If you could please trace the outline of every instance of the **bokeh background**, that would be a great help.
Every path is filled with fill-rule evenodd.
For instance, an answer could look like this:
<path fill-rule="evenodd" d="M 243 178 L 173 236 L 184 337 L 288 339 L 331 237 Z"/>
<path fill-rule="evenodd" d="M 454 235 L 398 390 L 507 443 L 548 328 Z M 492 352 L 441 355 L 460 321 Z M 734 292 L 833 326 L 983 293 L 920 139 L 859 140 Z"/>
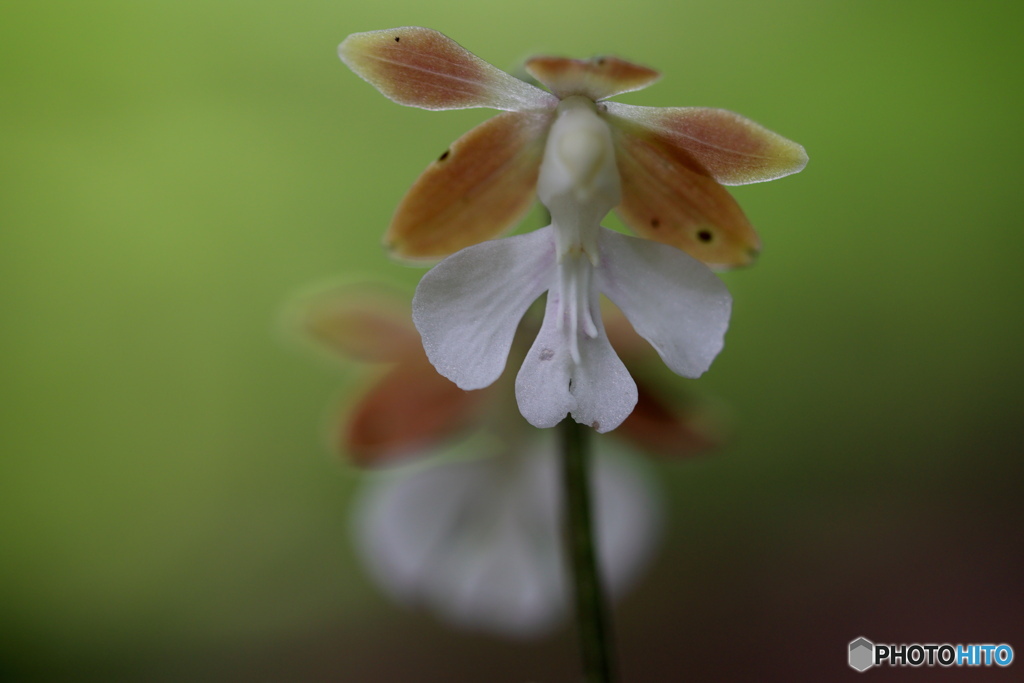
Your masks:
<path fill-rule="evenodd" d="M 281 311 L 297 291 L 334 277 L 375 276 L 411 289 L 422 272 L 388 262 L 379 241 L 396 202 L 426 164 L 488 111 L 433 113 L 394 106 L 340 64 L 334 48 L 348 33 L 406 25 L 436 27 L 500 68 L 511 68 L 530 53 L 617 54 L 663 70 L 660 84 L 619 99 L 636 104 L 732 108 L 805 145 L 811 165 L 796 177 L 734 190 L 766 244 L 757 267 L 724 275 L 736 303 L 725 352 L 694 388 L 731 415 L 731 445 L 715 456 L 657 467 L 671 504 L 667 537 L 653 569 L 616 610 L 623 680 L 839 680 L 856 674 L 846 666 L 846 643 L 861 635 L 877 642 L 1007 642 L 1024 654 L 1022 330 L 1021 11 L 1009 3 L 856 1 L 705 2 L 525 0 L 516 3 L 303 1 L 12 2 L 0 6 L 0 544 L 0 678 L 8 680 L 572 681 L 577 663 L 571 628 L 536 642 L 509 642 L 451 630 L 421 612 L 392 605 L 374 588 L 350 546 L 348 513 L 359 475 L 331 455 L 324 434 L 333 406 L 358 373 L 311 360 L 281 332 Z M 1009 680 L 1013 671 L 928 671 L 929 680 Z M 907 676 L 904 670 L 875 670 L 879 679 Z"/>

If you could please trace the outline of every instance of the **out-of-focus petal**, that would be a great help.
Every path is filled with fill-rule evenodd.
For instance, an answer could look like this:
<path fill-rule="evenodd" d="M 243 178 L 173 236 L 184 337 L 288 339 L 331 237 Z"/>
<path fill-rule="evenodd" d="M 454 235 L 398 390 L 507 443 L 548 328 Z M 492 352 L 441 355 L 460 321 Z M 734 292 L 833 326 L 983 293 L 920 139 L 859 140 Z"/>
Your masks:
<path fill-rule="evenodd" d="M 722 109 L 694 107 L 682 108 L 666 108 L 646 107 L 610 102 L 606 104 L 606 114 L 611 122 L 642 137 L 649 137 L 661 146 L 683 150 L 700 164 L 718 182 L 727 185 L 738 185 L 768 181 L 798 172 L 806 166 L 808 158 L 803 147 L 736 113 Z"/>
<path fill-rule="evenodd" d="M 649 341 L 670 369 L 684 377 L 698 377 L 706 371 L 722 348 L 731 310 L 731 298 L 724 284 L 705 266 L 679 250 L 654 242 L 629 237 L 601 228 L 599 238 L 601 265 L 597 272 L 598 287 L 620 309 L 640 335 Z"/>
<path fill-rule="evenodd" d="M 516 329 L 526 310 L 552 283 L 555 258 L 554 238 L 549 227 L 525 234 L 479 244 L 460 251 L 435 266 L 421 280 L 413 300 L 413 318 L 428 357 L 438 371 L 464 389 L 480 389 L 496 381 L 504 368 Z"/>
<path fill-rule="evenodd" d="M 760 250 L 760 240 L 739 206 L 726 189 L 710 176 L 689 152 L 654 135 L 638 136 L 619 126 L 612 126 L 617 159 L 622 185 L 622 203 L 615 209 L 623 221 L 636 235 L 681 249 L 704 263 L 717 268 L 727 268 L 750 265 Z"/>
<path fill-rule="evenodd" d="M 702 415 L 684 406 L 673 405 L 653 391 L 643 382 L 637 380 L 638 398 L 636 407 L 615 434 L 628 440 L 643 452 L 669 458 L 681 458 L 701 454 L 716 447 L 720 443 L 711 425 L 702 419 Z"/>
<path fill-rule="evenodd" d="M 544 148 L 544 136 L 551 114 L 544 113 L 505 113 L 494 117 L 466 133 L 425 170 L 400 203 L 385 238 L 385 244 L 394 256 L 408 260 L 437 260 L 468 246 L 499 236 L 514 225 L 532 205 L 535 195 L 538 172 Z"/>
<path fill-rule="evenodd" d="M 408 305 L 398 303 L 398 296 L 379 286 L 338 286 L 310 295 L 296 305 L 294 313 L 295 323 L 307 337 L 334 355 L 367 362 L 394 362 L 407 357 L 419 348 L 419 337 L 413 325 Z"/>
<path fill-rule="evenodd" d="M 437 31 L 420 27 L 402 27 L 391 29 L 352 34 L 339 45 L 338 52 L 341 59 L 348 67 L 390 99 L 400 104 L 432 110 L 441 110 L 483 107 L 514 111 L 529 109 L 552 108 L 557 105 L 557 98 L 494 67 Z"/>
<path fill-rule="evenodd" d="M 548 632 L 565 614 L 566 598 L 560 551 L 558 477 L 550 457 L 531 452 L 442 464 L 413 472 L 396 471 L 370 485 L 357 502 L 359 508 L 355 517 L 357 540 L 374 578 L 402 602 L 424 604 L 461 627 L 526 638 Z"/>
<path fill-rule="evenodd" d="M 562 557 L 560 519 L 562 502 L 559 461 L 551 439 L 546 439 L 530 449 L 479 460 L 443 464 L 413 472 L 395 470 L 370 483 L 358 498 L 354 521 L 358 547 L 374 578 L 400 601 L 425 605 L 458 626 L 515 637 L 536 637 L 548 632 L 566 617 L 568 600 Z M 620 596 L 651 557 L 660 529 L 660 508 L 656 490 L 638 462 L 598 450 L 593 461 L 596 544 L 603 574 L 612 596 Z"/>
<path fill-rule="evenodd" d="M 438 374 L 419 349 L 419 356 L 411 356 L 393 368 L 356 402 L 342 425 L 338 435 L 340 451 L 356 465 L 362 467 L 378 467 L 392 464 L 408 456 L 422 452 L 454 435 L 474 422 L 482 406 L 480 393 L 463 391 Z"/>
<path fill-rule="evenodd" d="M 524 69 L 561 99 L 574 95 L 580 95 L 595 101 L 647 87 L 660 78 L 660 73 L 650 68 L 632 63 L 613 56 L 600 56 L 589 59 L 575 59 L 545 56 L 537 56 L 526 61 Z"/>
<path fill-rule="evenodd" d="M 520 411 L 529 423 L 541 428 L 554 427 L 569 413 L 577 421 L 603 433 L 615 429 L 629 414 L 636 402 L 636 384 L 609 343 L 600 319 L 600 311 L 596 291 L 590 298 L 592 316 L 597 328 L 597 337 L 591 338 L 580 332 L 578 339 L 580 362 L 575 364 L 571 356 L 572 333 L 568 325 L 559 325 L 559 294 L 555 288 L 549 291 L 542 327 L 523 363 L 516 379 L 516 395 Z"/>
<path fill-rule="evenodd" d="M 657 356 L 650 344 L 636 332 L 618 308 L 612 305 L 607 301 L 602 301 L 602 320 L 611 345 L 629 369 L 650 361 L 657 361 Z"/>

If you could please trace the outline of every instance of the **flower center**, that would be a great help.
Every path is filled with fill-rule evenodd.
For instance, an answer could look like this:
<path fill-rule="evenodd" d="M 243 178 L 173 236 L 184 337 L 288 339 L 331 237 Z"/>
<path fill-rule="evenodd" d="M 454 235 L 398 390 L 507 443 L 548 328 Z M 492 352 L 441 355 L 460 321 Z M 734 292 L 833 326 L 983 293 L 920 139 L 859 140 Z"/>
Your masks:
<path fill-rule="evenodd" d="M 583 252 L 574 252 L 566 255 L 557 265 L 558 281 L 558 298 L 559 314 L 557 318 L 557 329 L 565 335 L 569 343 L 571 357 L 574 363 L 579 364 L 581 359 L 579 346 L 580 332 L 592 339 L 597 337 L 598 331 L 591 310 L 592 291 L 594 266 Z"/>
<path fill-rule="evenodd" d="M 556 285 L 551 294 L 558 297 L 557 323 L 559 332 L 565 335 L 573 363 L 580 364 L 580 335 L 593 339 L 599 334 L 592 311 L 594 291 L 594 269 L 599 263 L 597 242 L 600 220 L 621 201 L 621 187 L 609 125 L 597 115 L 595 102 L 582 96 L 570 96 L 560 102 L 548 138 L 538 180 L 538 196 L 551 214 L 558 258 Z"/>
<path fill-rule="evenodd" d="M 593 265 L 598 264 L 597 235 L 602 218 L 621 201 L 621 187 L 609 125 L 598 115 L 593 101 L 581 96 L 571 96 L 561 101 L 556 111 L 556 118 L 550 130 L 538 179 L 538 197 L 552 215 L 559 263 L 569 254 L 584 253 Z"/>

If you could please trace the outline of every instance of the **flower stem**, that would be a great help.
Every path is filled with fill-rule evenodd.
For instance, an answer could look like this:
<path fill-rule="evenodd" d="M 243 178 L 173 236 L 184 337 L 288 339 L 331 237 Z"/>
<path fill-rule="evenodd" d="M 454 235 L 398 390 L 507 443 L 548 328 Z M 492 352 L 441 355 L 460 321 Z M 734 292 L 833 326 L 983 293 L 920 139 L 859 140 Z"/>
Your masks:
<path fill-rule="evenodd" d="M 568 416 L 559 426 L 562 439 L 563 457 L 563 483 L 565 490 L 565 536 L 570 558 L 571 573 L 574 590 L 579 641 L 586 683 L 610 683 L 613 679 L 611 628 L 597 558 L 593 524 L 589 474 L 590 456 L 588 449 L 587 429 Z"/>

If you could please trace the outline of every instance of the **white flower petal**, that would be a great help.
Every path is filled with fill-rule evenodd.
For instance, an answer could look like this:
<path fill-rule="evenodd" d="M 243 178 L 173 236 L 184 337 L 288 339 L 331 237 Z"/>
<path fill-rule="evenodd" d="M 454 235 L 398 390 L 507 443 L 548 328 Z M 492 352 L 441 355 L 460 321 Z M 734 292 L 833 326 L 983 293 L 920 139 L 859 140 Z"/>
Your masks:
<path fill-rule="evenodd" d="M 610 595 L 617 598 L 626 592 L 652 558 L 661 534 L 662 502 L 645 460 L 630 456 L 618 448 L 614 439 L 595 440 L 592 499 L 596 531 L 596 547 L 603 577 Z"/>
<path fill-rule="evenodd" d="M 503 370 L 516 329 L 526 310 L 550 285 L 555 261 L 553 236 L 549 227 L 526 234 L 479 244 L 462 250 L 442 261 L 422 278 L 413 301 L 413 320 L 420 333 L 427 356 L 439 372 L 465 390 L 484 388 L 494 382 Z"/>
<path fill-rule="evenodd" d="M 637 401 L 637 388 L 627 370 L 610 345 L 600 318 L 599 299 L 595 290 L 589 298 L 591 315 L 597 329 L 596 337 L 588 337 L 581 328 L 577 331 L 580 363 L 574 363 L 571 353 L 573 328 L 570 324 L 558 325 L 561 312 L 558 290 L 553 289 L 549 292 L 543 324 L 516 378 L 516 395 L 521 414 L 534 426 L 544 428 L 554 427 L 570 412 L 575 420 L 602 432 L 614 429 L 629 415 Z"/>
<path fill-rule="evenodd" d="M 698 377 L 706 371 L 723 346 L 731 309 L 731 298 L 724 284 L 704 265 L 680 250 L 658 243 L 626 236 L 601 228 L 599 240 L 601 265 L 598 269 L 598 286 L 622 311 L 638 333 L 650 342 L 670 369 L 684 377 Z"/>
<path fill-rule="evenodd" d="M 423 469 L 393 471 L 372 479 L 357 499 L 355 530 L 359 550 L 376 580 L 399 601 L 428 606 L 446 620 L 463 627 L 517 637 L 538 636 L 549 631 L 567 616 L 568 600 L 561 535 L 561 470 L 554 440 L 547 437 L 530 448 L 485 459 L 441 464 Z M 592 478 L 597 551 L 610 594 L 620 596 L 650 559 L 658 535 L 661 508 L 651 482 L 639 462 L 599 449 L 595 454 Z"/>
<path fill-rule="evenodd" d="M 449 622 L 468 628 L 523 638 L 547 632 L 566 615 L 566 597 L 561 552 L 558 471 L 548 453 L 522 452 L 483 459 L 442 464 L 416 471 L 392 474 L 373 483 L 359 499 L 356 529 L 360 549 L 375 578 L 396 598 L 406 603 L 425 604 Z"/>

